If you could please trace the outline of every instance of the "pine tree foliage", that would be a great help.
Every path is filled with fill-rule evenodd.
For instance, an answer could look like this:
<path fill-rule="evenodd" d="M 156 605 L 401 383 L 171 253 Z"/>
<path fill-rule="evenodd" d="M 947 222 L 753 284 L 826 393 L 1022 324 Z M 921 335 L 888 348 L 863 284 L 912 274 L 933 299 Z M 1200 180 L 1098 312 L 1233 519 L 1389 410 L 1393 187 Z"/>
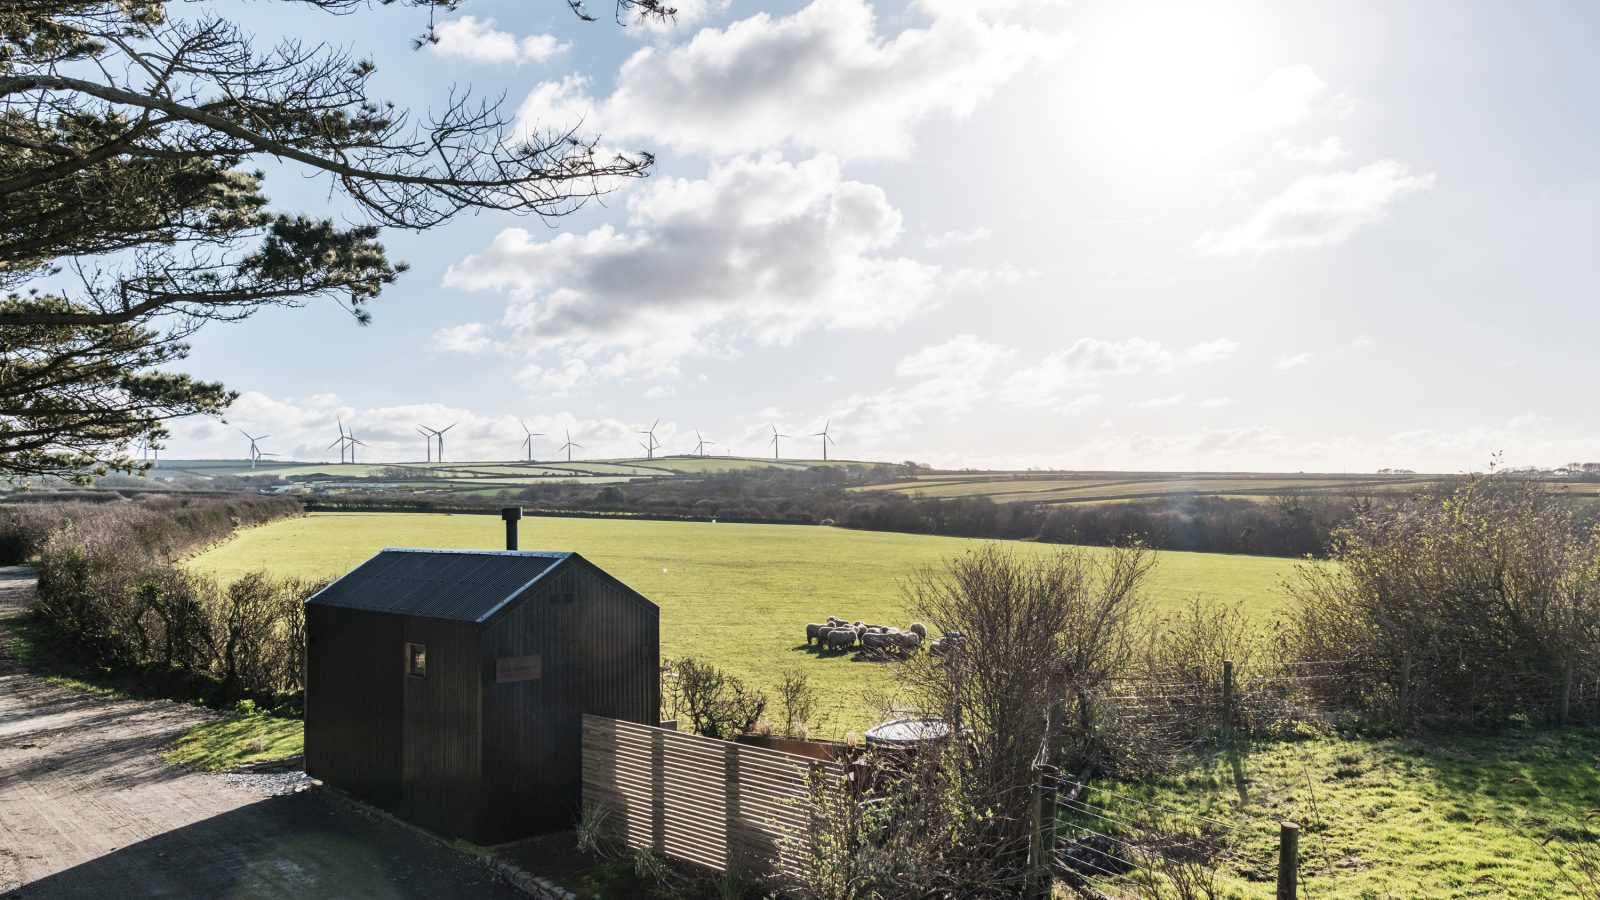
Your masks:
<path fill-rule="evenodd" d="M 501 107 L 460 90 L 423 119 L 371 95 L 374 64 L 335 47 L 292 40 L 265 45 L 213 9 L 153 0 L 0 0 L 0 478 L 54 475 L 82 481 L 97 472 L 138 470 L 130 450 L 136 440 L 158 446 L 173 418 L 223 412 L 235 395 L 221 386 L 171 372 L 188 351 L 186 340 L 208 322 L 237 322 L 266 307 L 336 302 L 364 325 L 371 302 L 406 269 L 385 255 L 380 228 L 433 229 L 466 210 L 495 209 L 555 219 L 650 169 L 650 154 L 607 154 L 571 130 L 516 132 Z M 258 165 L 269 159 L 319 179 L 353 211 L 354 224 L 271 206 Z M 383 14 L 356 0 L 274 0 L 335 14 Z M 385 0 L 424 9 L 430 20 L 418 46 L 432 39 L 432 15 L 457 8 L 460 0 Z M 619 0 L 616 17 L 673 15 L 655 0 Z M 592 19 L 577 0 L 567 0 L 579 17 Z"/>

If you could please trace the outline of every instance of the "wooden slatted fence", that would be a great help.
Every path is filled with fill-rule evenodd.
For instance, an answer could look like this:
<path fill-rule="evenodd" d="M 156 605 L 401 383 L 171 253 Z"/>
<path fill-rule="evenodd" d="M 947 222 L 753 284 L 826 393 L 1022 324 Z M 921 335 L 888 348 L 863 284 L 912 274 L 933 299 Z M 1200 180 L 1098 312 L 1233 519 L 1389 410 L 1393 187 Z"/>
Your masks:
<path fill-rule="evenodd" d="M 837 763 L 585 714 L 583 721 L 583 796 L 585 805 L 596 805 L 605 811 L 605 829 L 631 849 L 646 849 L 718 870 L 731 869 L 755 875 L 797 875 L 809 848 L 811 817 L 810 784 L 838 785 L 843 783 L 844 769 Z"/>

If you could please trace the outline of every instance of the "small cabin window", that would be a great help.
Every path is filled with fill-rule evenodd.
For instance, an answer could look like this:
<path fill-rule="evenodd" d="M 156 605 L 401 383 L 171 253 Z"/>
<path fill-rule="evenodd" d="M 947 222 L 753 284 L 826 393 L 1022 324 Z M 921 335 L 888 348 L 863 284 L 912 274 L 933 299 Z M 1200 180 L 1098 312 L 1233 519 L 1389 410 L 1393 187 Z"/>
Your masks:
<path fill-rule="evenodd" d="M 427 654 L 425 644 L 407 643 L 405 656 L 406 664 L 406 675 L 419 678 L 425 677 L 426 670 Z"/>

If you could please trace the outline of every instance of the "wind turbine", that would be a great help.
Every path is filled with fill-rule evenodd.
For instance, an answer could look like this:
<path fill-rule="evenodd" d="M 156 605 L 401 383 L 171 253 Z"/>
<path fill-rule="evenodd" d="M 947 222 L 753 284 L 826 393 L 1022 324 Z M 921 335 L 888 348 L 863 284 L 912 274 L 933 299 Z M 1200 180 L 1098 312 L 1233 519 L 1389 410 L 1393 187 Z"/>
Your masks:
<path fill-rule="evenodd" d="M 336 444 L 339 448 L 341 457 L 340 461 L 342 465 L 346 460 L 346 451 L 349 446 L 349 442 L 353 440 L 353 436 L 347 436 L 342 426 L 342 417 L 338 421 L 339 438 L 325 449 L 332 449 Z"/>
<path fill-rule="evenodd" d="M 425 431 L 437 439 L 438 445 L 437 461 L 443 463 L 443 450 L 444 442 L 443 435 L 459 423 L 458 421 L 441 430 L 432 429 L 425 426 L 420 427 Z"/>
<path fill-rule="evenodd" d="M 432 439 L 428 430 L 421 426 L 417 426 L 417 431 L 425 437 L 425 462 L 432 462 Z"/>
<path fill-rule="evenodd" d="M 263 435 L 258 437 L 250 435 L 239 428 L 241 434 L 247 437 L 250 441 L 249 456 L 251 464 L 251 468 L 255 470 L 257 463 L 262 457 L 276 454 L 263 454 L 259 449 L 258 442 L 265 439 L 271 435 Z"/>
<path fill-rule="evenodd" d="M 705 457 L 705 447 L 713 443 L 705 441 L 699 432 L 695 430 L 697 442 L 694 452 L 697 456 Z"/>
<path fill-rule="evenodd" d="M 654 434 L 654 430 L 659 424 L 658 418 L 649 429 L 635 432 L 635 433 L 648 435 L 648 443 L 642 442 L 640 443 L 647 451 L 647 459 L 653 459 L 653 451 L 660 446 Z"/>
<path fill-rule="evenodd" d="M 567 439 L 566 443 L 557 450 L 565 450 L 567 454 L 567 461 L 572 463 L 572 449 L 582 449 L 582 445 L 577 445 L 571 441 L 570 430 L 566 430 L 565 434 Z"/>
<path fill-rule="evenodd" d="M 827 454 L 829 442 L 836 443 L 829 434 L 829 428 L 831 425 L 831 418 L 826 421 L 823 431 L 814 434 L 811 436 L 819 436 L 823 437 L 822 448 L 822 460 L 827 462 L 828 458 Z"/>
<path fill-rule="evenodd" d="M 349 447 L 349 461 L 352 465 L 356 463 L 356 446 L 368 446 L 364 443 L 355 438 L 352 429 L 349 434 L 347 440 Z"/>
<path fill-rule="evenodd" d="M 773 434 L 771 442 L 774 449 L 774 460 L 780 459 L 780 439 L 789 435 L 779 433 L 776 428 L 775 423 L 771 425 Z"/>
<path fill-rule="evenodd" d="M 542 433 L 534 433 L 529 430 L 525 423 L 519 420 L 519 424 L 523 427 L 526 434 L 525 440 L 522 445 L 526 450 L 527 456 L 527 462 L 533 462 L 531 454 L 532 450 L 531 443 L 532 436 L 546 436 Z"/>

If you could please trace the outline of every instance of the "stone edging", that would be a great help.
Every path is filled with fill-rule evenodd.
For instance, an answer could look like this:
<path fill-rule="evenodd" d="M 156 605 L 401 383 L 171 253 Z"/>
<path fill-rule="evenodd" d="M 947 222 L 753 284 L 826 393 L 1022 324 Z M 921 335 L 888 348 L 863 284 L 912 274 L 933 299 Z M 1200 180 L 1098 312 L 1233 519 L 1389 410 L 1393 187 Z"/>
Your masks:
<path fill-rule="evenodd" d="M 512 862 L 490 856 L 484 861 L 514 886 L 540 900 L 577 900 L 577 896 L 574 892 L 564 889 L 545 878 L 536 876 Z"/>

